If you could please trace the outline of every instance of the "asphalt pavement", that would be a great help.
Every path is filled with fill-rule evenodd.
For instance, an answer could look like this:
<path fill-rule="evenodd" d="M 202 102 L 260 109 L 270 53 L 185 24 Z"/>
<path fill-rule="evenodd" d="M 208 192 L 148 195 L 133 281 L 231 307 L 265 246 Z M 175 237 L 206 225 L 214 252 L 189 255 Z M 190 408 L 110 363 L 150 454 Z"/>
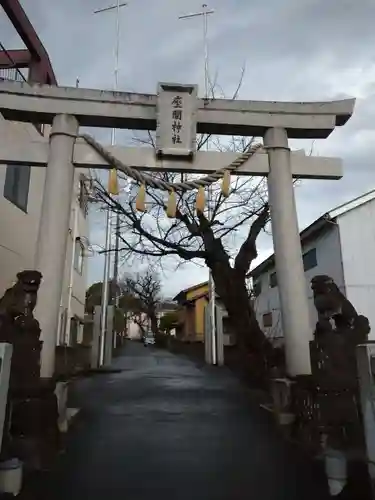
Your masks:
<path fill-rule="evenodd" d="M 221 500 L 258 499 L 265 500 L 326 499 L 327 495 L 324 482 L 308 459 L 284 440 L 269 412 L 260 407 L 258 395 L 244 387 L 224 368 L 200 366 L 184 357 L 129 341 L 113 365 L 122 372 L 96 376 L 76 383 L 73 397 L 74 403 L 82 408 L 69 434 L 66 450 L 58 459 L 52 472 L 43 497 L 49 500 L 103 500 L 150 500 L 162 498 L 166 500 Z"/>

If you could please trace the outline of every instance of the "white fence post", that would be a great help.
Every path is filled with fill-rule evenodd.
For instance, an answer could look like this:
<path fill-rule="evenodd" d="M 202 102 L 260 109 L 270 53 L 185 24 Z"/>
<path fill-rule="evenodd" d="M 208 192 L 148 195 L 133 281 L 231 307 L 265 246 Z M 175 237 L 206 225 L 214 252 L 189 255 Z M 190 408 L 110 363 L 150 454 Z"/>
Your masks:
<path fill-rule="evenodd" d="M 4 429 L 4 425 L 6 413 L 7 400 L 9 384 L 11 365 L 11 361 L 13 349 L 12 345 L 8 343 L 0 343 L 0 451 L 1 449 Z"/>

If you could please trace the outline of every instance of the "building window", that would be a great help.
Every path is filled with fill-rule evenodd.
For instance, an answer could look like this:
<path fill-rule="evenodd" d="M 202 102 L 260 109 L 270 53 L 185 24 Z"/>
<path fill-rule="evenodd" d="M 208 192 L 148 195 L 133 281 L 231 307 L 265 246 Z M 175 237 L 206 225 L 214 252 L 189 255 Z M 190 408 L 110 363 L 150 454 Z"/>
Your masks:
<path fill-rule="evenodd" d="M 272 289 L 273 288 L 277 286 L 277 279 L 276 272 L 274 272 L 270 274 L 269 279 L 269 285 Z"/>
<path fill-rule="evenodd" d="M 8 165 L 6 168 L 6 174 L 4 188 L 4 197 L 19 208 L 25 212 L 27 212 L 28 197 L 30 181 L 30 173 L 31 169 L 29 166 L 19 165 Z"/>
<path fill-rule="evenodd" d="M 303 263 L 304 271 L 307 271 L 317 266 L 316 248 L 314 248 L 306 252 L 303 256 Z"/>
<path fill-rule="evenodd" d="M 257 297 L 261 294 L 262 285 L 261 287 L 261 280 L 259 279 L 258 281 L 254 281 L 253 286 L 253 292 L 256 298 Z"/>
<path fill-rule="evenodd" d="M 272 312 L 268 312 L 268 313 L 263 314 L 263 327 L 267 328 L 268 327 L 272 327 Z"/>
<path fill-rule="evenodd" d="M 80 274 L 84 273 L 83 272 L 84 254 L 84 247 L 82 243 L 80 238 L 79 237 L 75 239 L 74 258 L 74 267 L 76 271 Z"/>

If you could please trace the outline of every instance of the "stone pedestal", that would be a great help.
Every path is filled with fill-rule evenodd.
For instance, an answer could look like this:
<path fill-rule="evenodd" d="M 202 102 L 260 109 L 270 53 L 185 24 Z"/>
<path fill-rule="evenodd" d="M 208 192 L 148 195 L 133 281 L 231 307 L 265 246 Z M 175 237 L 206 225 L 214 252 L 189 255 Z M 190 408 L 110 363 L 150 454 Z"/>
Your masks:
<path fill-rule="evenodd" d="M 367 318 L 358 314 L 354 307 L 342 293 L 334 282 L 329 276 L 319 275 L 313 278 L 311 282 L 315 306 L 318 314 L 318 320 L 314 334 L 314 339 L 310 343 L 310 350 L 312 375 L 303 377 L 297 377 L 292 392 L 293 410 L 296 416 L 294 427 L 294 438 L 310 448 L 311 452 L 324 458 L 326 470 L 329 476 L 331 492 L 336 493 L 345 487 L 345 493 L 352 498 L 348 492 L 353 485 L 356 493 L 353 497 L 358 498 L 362 487 L 367 488 L 368 479 L 361 469 L 366 469 L 363 459 L 366 449 L 363 423 L 361 413 L 359 385 L 358 381 L 360 373 L 356 364 L 356 353 L 358 346 L 366 342 L 370 328 Z M 359 457 L 361 462 L 357 468 Z"/>
<path fill-rule="evenodd" d="M 294 381 L 288 378 L 276 378 L 271 380 L 271 393 L 273 405 L 273 409 L 279 423 L 282 427 L 286 434 L 290 434 L 292 425 L 295 418 L 292 405 L 292 388 Z"/>

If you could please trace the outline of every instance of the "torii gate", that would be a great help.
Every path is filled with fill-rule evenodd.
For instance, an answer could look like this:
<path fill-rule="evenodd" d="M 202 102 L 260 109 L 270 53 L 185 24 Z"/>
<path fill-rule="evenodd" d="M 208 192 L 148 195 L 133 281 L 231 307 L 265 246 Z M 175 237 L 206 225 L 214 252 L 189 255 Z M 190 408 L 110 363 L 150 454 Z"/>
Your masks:
<path fill-rule="evenodd" d="M 35 267 L 43 274 L 36 313 L 41 325 L 43 342 L 41 373 L 42 377 L 52 377 L 54 368 L 55 342 L 63 277 L 75 167 L 111 168 L 92 148 L 76 137 L 80 126 L 87 126 L 144 130 L 157 130 L 157 149 L 112 147 L 107 148 L 125 164 L 149 170 L 163 170 L 210 173 L 231 163 L 236 157 L 236 153 L 195 152 L 196 133 L 226 135 L 263 136 L 266 153 L 257 154 L 241 166 L 237 175 L 267 175 L 272 227 L 288 372 L 292 376 L 310 373 L 309 341 L 312 337 L 292 177 L 328 179 L 342 178 L 341 160 L 335 158 L 307 157 L 301 152 L 290 153 L 288 138 L 327 138 L 336 126 L 344 125 L 353 113 L 355 99 L 328 102 L 304 103 L 215 100 L 198 99 L 196 85 L 160 84 L 156 95 L 44 86 L 2 82 L 0 86 L 0 111 L 7 120 L 53 124 L 49 141 L 43 138 L 37 141 L 22 142 L 10 136 L 6 128 L 0 132 L 0 164 L 21 164 L 47 167 Z"/>

